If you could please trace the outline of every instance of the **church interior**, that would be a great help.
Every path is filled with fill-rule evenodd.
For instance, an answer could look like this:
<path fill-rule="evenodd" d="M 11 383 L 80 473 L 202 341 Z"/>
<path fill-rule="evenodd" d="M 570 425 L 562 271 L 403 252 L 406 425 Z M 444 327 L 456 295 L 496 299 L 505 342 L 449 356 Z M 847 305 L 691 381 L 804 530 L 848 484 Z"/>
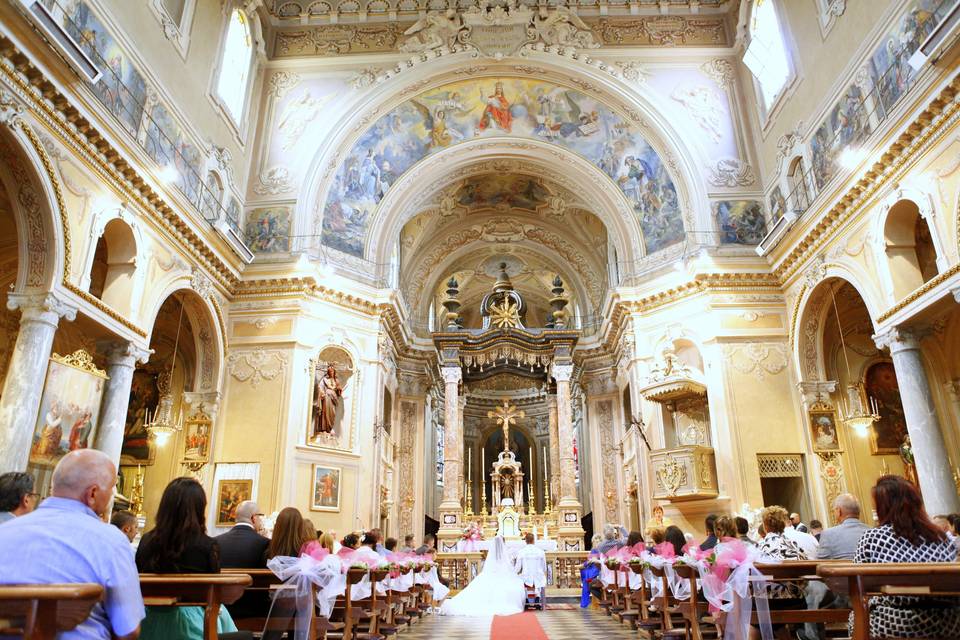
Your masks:
<path fill-rule="evenodd" d="M 394 540 L 435 538 L 439 574 L 455 592 L 477 575 L 490 541 L 534 534 L 549 566 L 548 592 L 580 597 L 582 566 L 599 537 L 672 525 L 700 541 L 710 514 L 745 517 L 753 533 L 771 504 L 832 527 L 837 498 L 855 496 L 867 527 L 881 524 L 871 494 L 881 477 L 901 476 L 918 489 L 929 516 L 960 513 L 960 3 L 950 0 L 231 0 L 0 0 L 0 378 L 0 472 L 27 472 L 41 501 L 51 494 L 56 464 L 76 450 L 101 450 L 117 468 L 112 510 L 135 514 L 137 540 L 153 528 L 167 485 L 185 475 L 204 487 L 206 534 L 230 532 L 242 502 L 255 501 L 267 537 L 288 506 L 335 540 L 374 529 Z M 438 637 L 460 627 L 436 615 L 399 636 Z M 609 626 L 604 637 L 637 637 L 637 621 Z M 563 624 L 546 620 L 542 637 L 566 638 Z M 603 611 L 576 624 L 613 624 Z"/>

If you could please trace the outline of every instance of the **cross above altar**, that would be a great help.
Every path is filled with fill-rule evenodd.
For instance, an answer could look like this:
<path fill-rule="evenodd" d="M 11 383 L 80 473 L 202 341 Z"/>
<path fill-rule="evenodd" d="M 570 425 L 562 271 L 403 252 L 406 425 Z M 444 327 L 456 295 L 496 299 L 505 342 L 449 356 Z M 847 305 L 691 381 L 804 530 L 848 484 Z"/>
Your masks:
<path fill-rule="evenodd" d="M 495 410 L 486 412 L 489 419 L 496 419 L 498 425 L 500 425 L 503 431 L 503 443 L 504 451 L 509 450 L 509 427 L 514 424 L 520 419 L 525 417 L 524 410 L 519 410 L 504 399 L 503 404 Z"/>

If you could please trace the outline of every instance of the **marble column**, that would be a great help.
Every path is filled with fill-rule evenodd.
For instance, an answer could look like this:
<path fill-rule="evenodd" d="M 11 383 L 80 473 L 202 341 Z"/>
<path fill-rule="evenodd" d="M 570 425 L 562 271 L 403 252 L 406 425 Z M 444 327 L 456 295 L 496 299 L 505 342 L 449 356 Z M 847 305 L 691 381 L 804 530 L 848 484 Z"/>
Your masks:
<path fill-rule="evenodd" d="M 580 506 L 577 497 L 575 470 L 571 398 L 570 381 L 573 370 L 573 364 L 554 364 L 552 368 L 552 374 L 556 382 L 557 390 L 556 394 L 558 443 L 560 449 L 559 453 L 560 471 L 560 495 L 559 506 Z"/>
<path fill-rule="evenodd" d="M 558 421 L 558 413 L 556 395 L 550 395 L 547 402 L 548 406 L 549 470 L 550 472 L 549 477 L 551 501 L 553 505 L 559 500 L 560 459 L 559 454 Z"/>
<path fill-rule="evenodd" d="M 148 360 L 151 352 L 126 341 L 108 343 L 102 350 L 106 354 L 108 376 L 103 395 L 98 429 L 94 447 L 108 455 L 118 467 L 122 446 L 133 375 L 137 362 L 144 363 Z"/>
<path fill-rule="evenodd" d="M 953 481 L 950 463 L 936 412 L 930 387 L 920 353 L 920 335 L 914 330 L 895 328 L 873 337 L 879 349 L 889 348 L 899 387 L 900 395 L 914 456 L 917 474 L 927 511 L 930 515 L 960 512 L 960 499 Z"/>
<path fill-rule="evenodd" d="M 0 403 L 0 462 L 0 472 L 26 470 L 54 336 L 61 316 L 71 321 L 76 317 L 76 310 L 55 293 L 40 293 L 36 294 L 9 294 L 6 306 L 11 310 L 20 309 L 21 315 L 18 335 L 10 360 Z"/>
<path fill-rule="evenodd" d="M 438 534 L 438 551 L 454 551 L 462 530 L 463 509 L 461 504 L 462 484 L 461 460 L 462 456 L 462 436 L 460 403 L 458 397 L 458 387 L 462 377 L 460 366 L 442 366 L 441 371 L 444 382 L 444 457 L 442 501 L 438 509 L 440 517 L 440 528 Z"/>

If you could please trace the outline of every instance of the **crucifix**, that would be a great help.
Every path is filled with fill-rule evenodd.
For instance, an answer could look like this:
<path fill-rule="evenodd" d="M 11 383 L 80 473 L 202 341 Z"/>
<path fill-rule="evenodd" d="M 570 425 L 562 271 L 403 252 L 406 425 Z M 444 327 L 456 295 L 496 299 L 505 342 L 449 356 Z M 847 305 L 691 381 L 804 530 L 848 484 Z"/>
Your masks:
<path fill-rule="evenodd" d="M 509 427 L 513 424 L 517 423 L 518 419 L 525 417 L 524 410 L 518 410 L 505 399 L 502 405 L 494 411 L 487 411 L 488 418 L 496 419 L 497 423 L 501 426 L 503 431 L 504 451 L 509 451 Z"/>

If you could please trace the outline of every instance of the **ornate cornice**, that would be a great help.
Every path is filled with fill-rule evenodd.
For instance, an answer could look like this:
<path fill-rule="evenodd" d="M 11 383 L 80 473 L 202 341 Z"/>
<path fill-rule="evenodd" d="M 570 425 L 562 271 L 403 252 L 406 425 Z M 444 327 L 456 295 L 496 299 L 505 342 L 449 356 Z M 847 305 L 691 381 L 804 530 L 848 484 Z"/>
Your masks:
<path fill-rule="evenodd" d="M 803 236 L 792 243 L 793 248 L 781 259 L 773 272 L 780 281 L 786 283 L 799 271 L 808 260 L 836 237 L 844 224 L 871 204 L 871 199 L 884 188 L 895 183 L 905 175 L 912 165 L 935 141 L 933 136 L 945 129 L 954 127 L 960 119 L 960 105 L 955 101 L 960 87 L 960 76 L 955 76 L 952 81 L 938 93 L 894 141 L 890 143 L 880 159 L 843 193 L 832 207 Z"/>
<path fill-rule="evenodd" d="M 27 105 L 31 113 L 65 144 L 80 155 L 89 165 L 117 191 L 126 197 L 128 205 L 137 204 L 145 212 L 178 243 L 184 251 L 207 269 L 229 291 L 239 280 L 231 268 L 183 219 L 126 159 L 72 103 L 71 98 L 63 94 L 47 77 L 45 72 L 29 62 L 14 42 L 0 35 L 0 72 L 10 87 Z"/>

